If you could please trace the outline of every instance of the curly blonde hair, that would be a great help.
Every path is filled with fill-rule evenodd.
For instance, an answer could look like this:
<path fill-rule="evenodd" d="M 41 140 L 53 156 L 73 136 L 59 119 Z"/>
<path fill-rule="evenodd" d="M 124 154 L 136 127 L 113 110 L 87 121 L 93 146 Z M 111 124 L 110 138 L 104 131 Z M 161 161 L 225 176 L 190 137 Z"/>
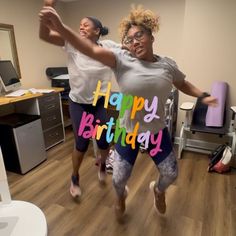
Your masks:
<path fill-rule="evenodd" d="M 145 10 L 142 5 L 139 5 L 136 7 L 133 5 L 131 10 L 128 16 L 123 19 L 120 24 L 119 29 L 121 39 L 123 42 L 123 40 L 127 34 L 128 30 L 130 29 L 132 25 L 142 26 L 143 27 L 152 33 L 158 32 L 160 23 L 159 20 L 159 16 L 155 15 L 151 10 Z"/>

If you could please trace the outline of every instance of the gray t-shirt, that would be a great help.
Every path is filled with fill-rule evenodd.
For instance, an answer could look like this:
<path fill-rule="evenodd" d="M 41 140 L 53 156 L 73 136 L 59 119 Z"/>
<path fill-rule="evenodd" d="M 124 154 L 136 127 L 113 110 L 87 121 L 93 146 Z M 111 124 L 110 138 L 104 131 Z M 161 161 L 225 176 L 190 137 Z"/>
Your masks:
<path fill-rule="evenodd" d="M 93 93 L 96 89 L 97 84 L 99 79 L 101 82 L 102 80 L 101 91 L 105 92 L 107 88 L 107 84 L 114 76 L 112 71 L 109 67 L 105 66 L 101 63 L 81 53 L 77 50 L 71 45 L 67 42 L 65 42 L 64 50 L 67 52 L 68 57 L 68 61 L 69 81 L 71 90 L 70 91 L 69 96 L 72 101 L 79 103 L 88 104 L 92 104 L 94 98 Z M 104 40 L 99 42 L 103 48 L 119 48 L 120 45 L 110 40 Z"/>
<path fill-rule="evenodd" d="M 158 105 L 156 114 L 160 118 L 156 118 L 149 122 L 145 122 L 144 117 L 150 113 L 143 109 L 137 112 L 135 118 L 131 120 L 130 118 L 131 114 L 131 109 L 127 110 L 124 115 L 120 120 L 120 126 L 125 127 L 127 132 L 132 132 L 134 129 L 136 123 L 139 121 L 140 125 L 138 133 L 149 131 L 155 134 L 161 129 L 165 128 L 164 115 L 164 107 L 167 99 L 171 91 L 172 87 L 172 82 L 179 80 L 184 80 L 185 76 L 177 67 L 176 63 L 172 59 L 165 57 L 155 56 L 157 60 L 156 62 L 149 62 L 142 60 L 140 60 L 132 56 L 129 51 L 120 49 L 111 49 L 114 54 L 116 58 L 116 67 L 114 70 L 115 74 L 120 90 L 123 94 L 127 94 L 145 98 L 143 99 L 148 99 L 148 106 L 150 106 L 155 96 L 159 97 L 158 98 Z"/>

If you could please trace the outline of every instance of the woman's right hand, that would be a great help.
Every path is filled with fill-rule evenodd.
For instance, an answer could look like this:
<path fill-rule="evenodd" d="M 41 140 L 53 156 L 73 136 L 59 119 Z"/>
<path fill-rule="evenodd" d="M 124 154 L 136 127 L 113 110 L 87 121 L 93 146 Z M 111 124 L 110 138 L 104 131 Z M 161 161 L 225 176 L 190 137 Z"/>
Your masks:
<path fill-rule="evenodd" d="M 64 28 L 64 24 L 63 24 L 61 19 L 54 8 L 45 6 L 46 7 L 43 7 L 39 14 L 40 20 L 50 29 L 54 31 L 56 31 L 60 33 Z"/>
<path fill-rule="evenodd" d="M 208 96 L 202 99 L 202 101 L 203 103 L 209 106 L 217 107 L 218 106 L 218 102 L 217 98 L 216 98 L 212 96 Z"/>

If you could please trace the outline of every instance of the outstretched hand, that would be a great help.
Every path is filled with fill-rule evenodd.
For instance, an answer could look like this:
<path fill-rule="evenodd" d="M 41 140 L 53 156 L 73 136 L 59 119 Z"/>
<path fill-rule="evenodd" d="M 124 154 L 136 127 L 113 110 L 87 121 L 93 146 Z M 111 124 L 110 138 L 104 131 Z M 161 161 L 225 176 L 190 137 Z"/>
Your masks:
<path fill-rule="evenodd" d="M 216 98 L 212 96 L 209 96 L 202 99 L 202 101 L 203 103 L 209 106 L 217 107 L 216 106 L 218 105 L 218 101 L 217 98 Z"/>
<path fill-rule="evenodd" d="M 57 1 L 58 0 L 44 0 L 44 6 L 49 6 L 54 7 Z"/>
<path fill-rule="evenodd" d="M 63 30 L 64 26 L 60 17 L 54 8 L 46 6 L 44 7 L 43 7 L 39 14 L 40 21 L 44 24 L 51 30 L 55 31 L 60 32 Z"/>

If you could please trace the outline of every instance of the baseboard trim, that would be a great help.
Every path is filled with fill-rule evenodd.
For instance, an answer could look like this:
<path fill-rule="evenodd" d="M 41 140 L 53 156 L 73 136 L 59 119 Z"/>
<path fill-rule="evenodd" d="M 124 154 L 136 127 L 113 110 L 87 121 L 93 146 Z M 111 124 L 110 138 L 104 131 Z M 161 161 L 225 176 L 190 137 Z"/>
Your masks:
<path fill-rule="evenodd" d="M 186 150 L 194 151 L 204 153 L 209 153 L 215 149 L 216 149 L 217 146 L 221 145 L 221 143 L 215 143 L 209 142 L 193 139 L 187 139 L 185 151 Z M 180 140 L 180 137 L 175 137 L 175 141 L 174 143 L 178 145 Z"/>

